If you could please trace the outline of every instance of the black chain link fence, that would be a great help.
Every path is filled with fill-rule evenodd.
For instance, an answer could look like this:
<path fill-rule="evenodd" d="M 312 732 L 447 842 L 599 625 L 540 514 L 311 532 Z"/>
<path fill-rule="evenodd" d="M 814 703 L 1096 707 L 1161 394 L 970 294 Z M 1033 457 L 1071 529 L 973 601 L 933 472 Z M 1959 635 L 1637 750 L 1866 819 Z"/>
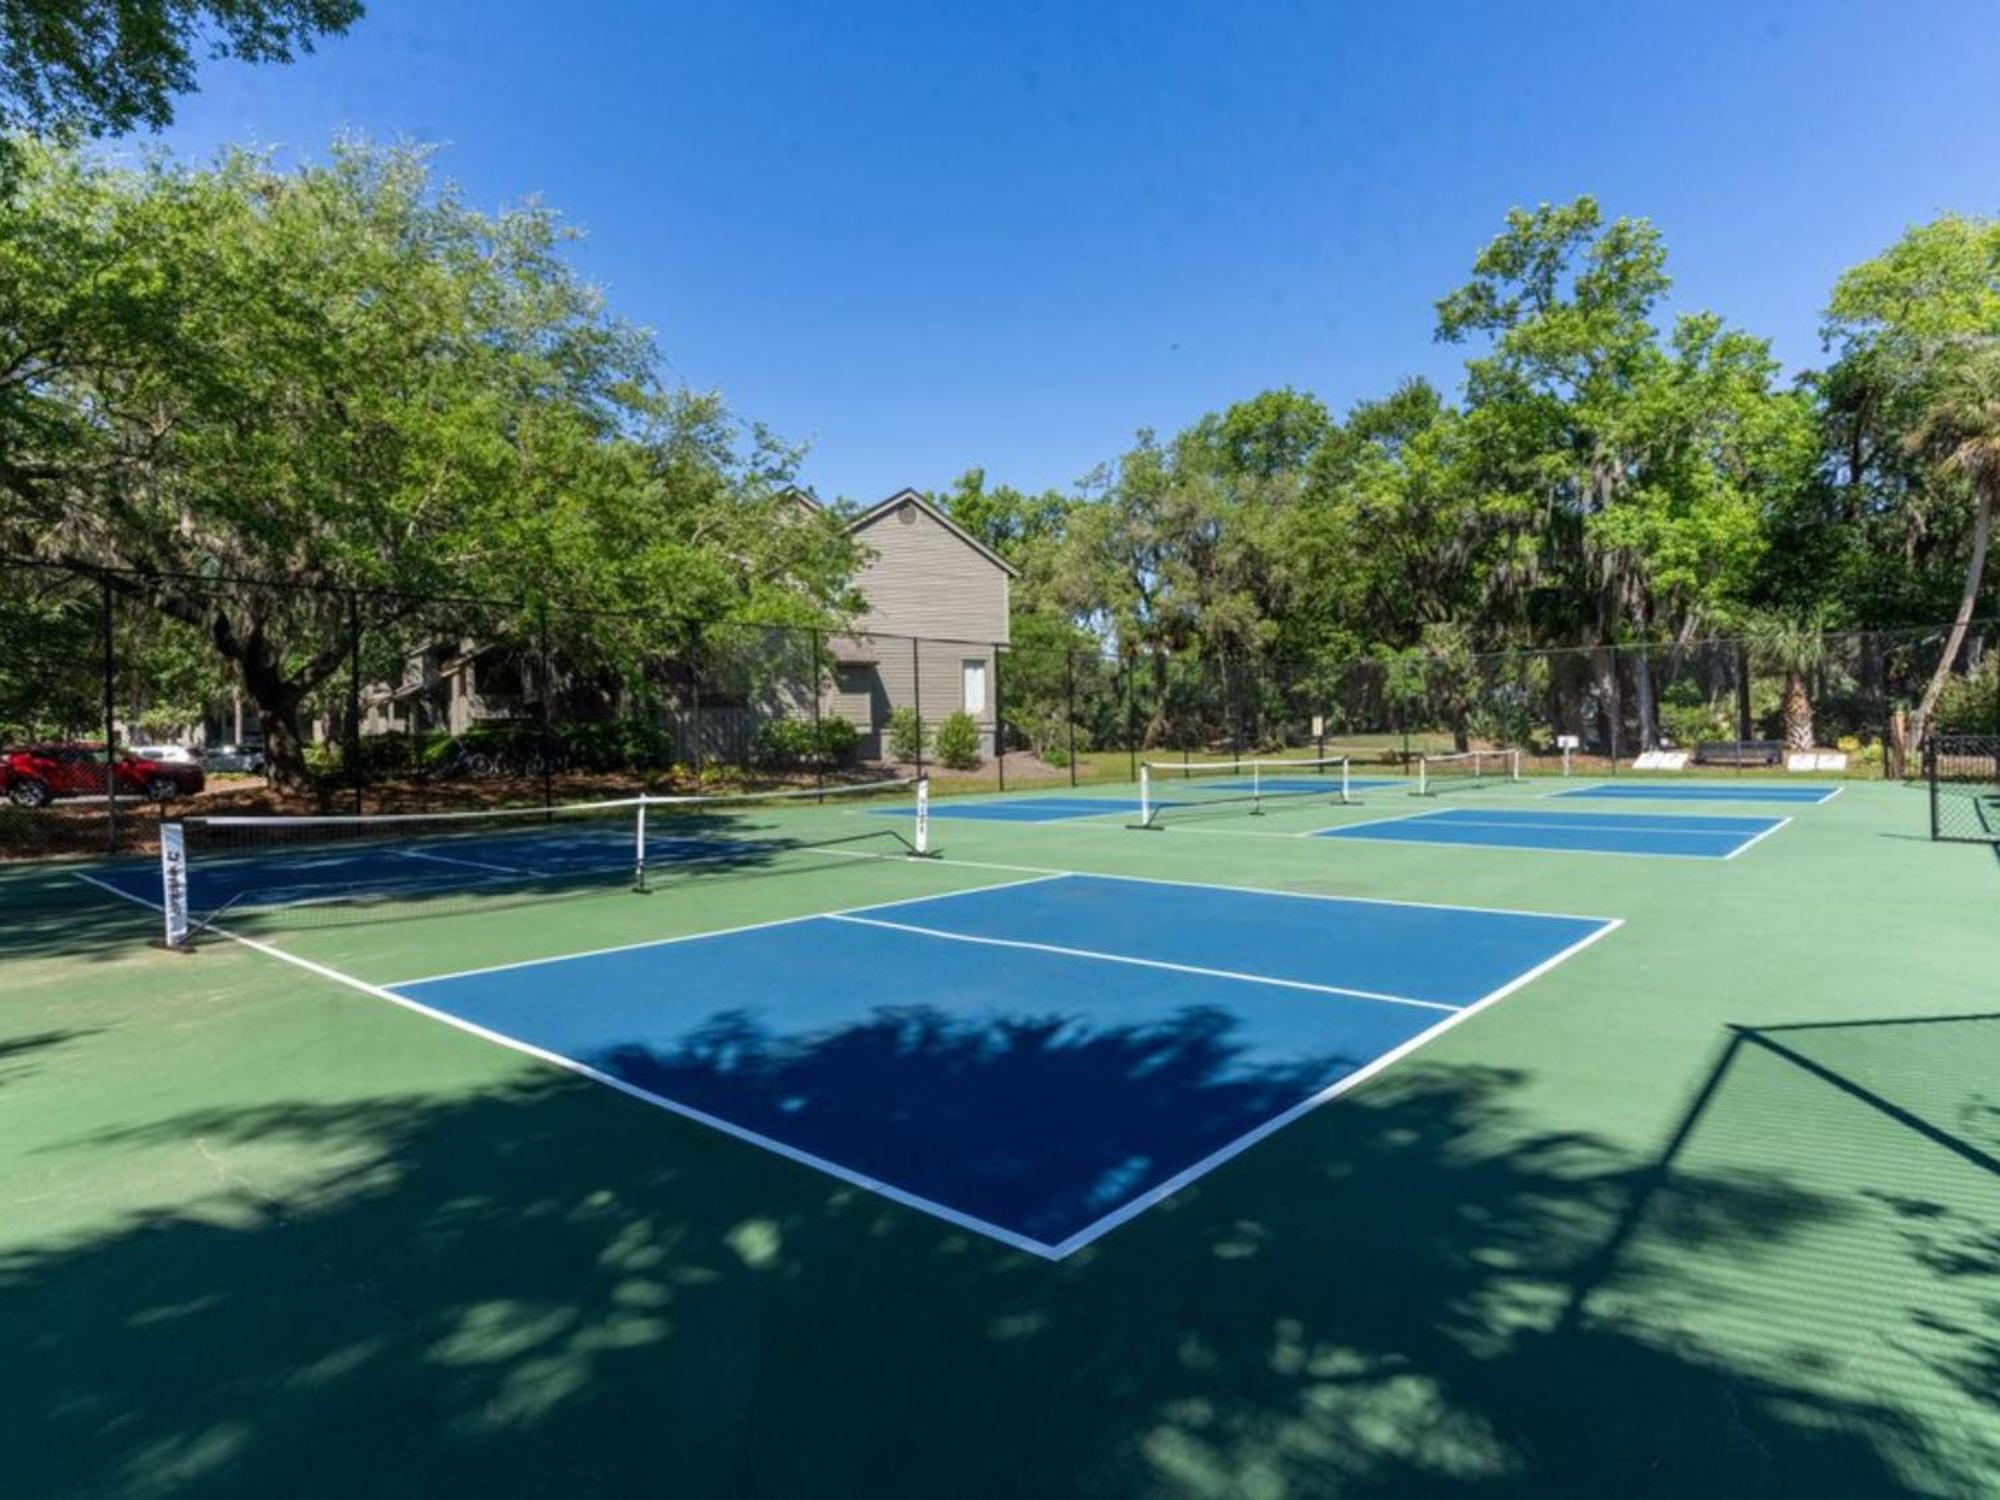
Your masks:
<path fill-rule="evenodd" d="M 162 812 L 418 811 L 551 805 L 649 791 L 833 785 L 887 774 L 932 774 L 941 793 L 1134 780 L 1141 758 L 1190 760 L 1281 754 L 1347 754 L 1363 765 L 1407 768 L 1421 752 L 1514 747 L 1529 772 L 1616 776 L 1666 752 L 1703 771 L 1753 775 L 1811 754 L 1815 772 L 1901 777 L 1919 774 L 1906 727 L 1948 637 L 1941 629 L 1460 655 L 1407 653 L 1301 661 L 1262 660 L 1203 647 L 1125 652 L 926 638 L 823 627 L 686 621 L 649 613 L 208 577 L 164 577 L 0 561 L 0 858 L 148 849 Z M 1968 631 L 1929 727 L 1939 736 L 2000 735 L 1995 629 L 1985 622 Z M 1932 765 L 1940 787 L 1961 785 L 1948 756 Z"/>

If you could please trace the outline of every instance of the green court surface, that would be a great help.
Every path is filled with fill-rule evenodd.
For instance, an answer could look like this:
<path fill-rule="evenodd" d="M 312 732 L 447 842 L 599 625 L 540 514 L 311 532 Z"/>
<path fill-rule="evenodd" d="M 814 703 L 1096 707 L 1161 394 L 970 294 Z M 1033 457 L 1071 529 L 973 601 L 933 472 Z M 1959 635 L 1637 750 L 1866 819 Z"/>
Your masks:
<path fill-rule="evenodd" d="M 1609 858 L 1557 851 L 1292 836 L 1438 807 L 1546 808 L 1556 781 L 1423 801 L 1379 787 L 1351 807 L 1279 804 L 1257 819 L 1218 810 L 1143 832 L 1116 813 L 1063 823 L 937 819 L 937 861 L 786 857 L 664 877 L 655 888 L 379 920 L 249 927 L 314 970 L 229 940 L 181 956 L 147 946 L 158 919 L 44 864 L 0 872 L 0 1494 L 64 1495 L 1289 1496 L 1986 1495 L 2000 1470 L 2000 869 L 1990 848 L 1930 844 L 1921 790 L 1855 781 L 1824 805 L 1727 808 L 1791 820 L 1729 860 Z M 1064 1259 L 1027 1254 L 366 993 L 366 985 L 997 884 L 1048 869 L 1623 920 L 1601 940 Z"/>

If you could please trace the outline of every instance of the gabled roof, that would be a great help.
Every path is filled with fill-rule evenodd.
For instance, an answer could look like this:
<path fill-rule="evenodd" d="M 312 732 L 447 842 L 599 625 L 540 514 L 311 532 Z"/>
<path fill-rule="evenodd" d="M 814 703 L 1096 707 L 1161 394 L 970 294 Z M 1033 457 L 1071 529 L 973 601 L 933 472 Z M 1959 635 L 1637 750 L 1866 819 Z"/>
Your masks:
<path fill-rule="evenodd" d="M 850 532 L 857 532 L 907 505 L 915 506 L 971 548 L 1012 577 L 1018 577 L 1020 570 L 969 533 L 913 489 L 905 488 L 857 515 L 848 523 Z"/>

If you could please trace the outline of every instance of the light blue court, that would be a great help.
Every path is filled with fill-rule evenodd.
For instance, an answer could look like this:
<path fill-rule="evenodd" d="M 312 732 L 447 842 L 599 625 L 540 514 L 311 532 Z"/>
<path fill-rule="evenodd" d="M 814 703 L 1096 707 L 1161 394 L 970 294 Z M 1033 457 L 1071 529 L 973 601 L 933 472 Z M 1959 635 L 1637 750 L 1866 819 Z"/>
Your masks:
<path fill-rule="evenodd" d="M 1617 783 L 1587 786 L 1553 793 L 1551 797 L 1638 801 L 1700 801 L 1819 804 L 1839 794 L 1839 787 L 1767 783 L 1718 784 L 1714 782 L 1646 783 Z"/>
<path fill-rule="evenodd" d="M 1788 819 L 1722 816 L 1458 808 L 1319 831 L 1316 836 L 1337 839 L 1678 858 L 1729 859 L 1782 826 Z"/>
<path fill-rule="evenodd" d="M 1078 1248 L 1615 928 L 1603 919 L 1385 903 L 1107 877 L 1063 875 L 631 947 L 389 985 L 392 996 L 700 1122 L 1009 1245 L 1054 1259 Z"/>

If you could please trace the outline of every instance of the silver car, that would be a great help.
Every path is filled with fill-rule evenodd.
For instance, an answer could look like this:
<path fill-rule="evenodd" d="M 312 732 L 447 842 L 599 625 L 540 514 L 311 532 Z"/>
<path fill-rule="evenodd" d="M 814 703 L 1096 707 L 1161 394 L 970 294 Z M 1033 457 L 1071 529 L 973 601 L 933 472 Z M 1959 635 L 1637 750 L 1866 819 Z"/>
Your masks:
<path fill-rule="evenodd" d="M 205 749 L 202 755 L 203 764 L 209 771 L 260 773 L 265 769 L 265 757 L 260 745 L 225 744 Z"/>

